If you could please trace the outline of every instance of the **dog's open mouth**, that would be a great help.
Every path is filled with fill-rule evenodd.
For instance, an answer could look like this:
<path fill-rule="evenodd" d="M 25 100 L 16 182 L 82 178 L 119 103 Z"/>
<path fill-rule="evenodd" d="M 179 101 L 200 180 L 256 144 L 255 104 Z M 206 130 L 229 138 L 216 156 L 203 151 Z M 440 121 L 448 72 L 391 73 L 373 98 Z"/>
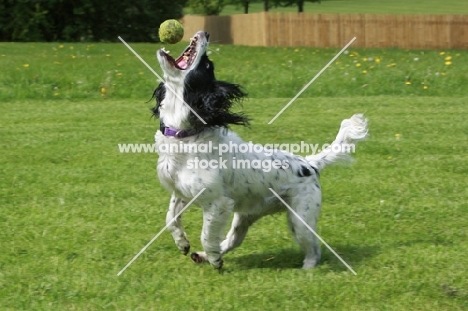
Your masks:
<path fill-rule="evenodd" d="M 169 63 L 180 70 L 186 70 L 190 68 L 196 58 L 197 54 L 197 43 L 199 39 L 199 35 L 195 35 L 191 40 L 189 45 L 181 55 L 175 60 L 164 48 L 160 50 L 160 55 L 165 57 Z"/>

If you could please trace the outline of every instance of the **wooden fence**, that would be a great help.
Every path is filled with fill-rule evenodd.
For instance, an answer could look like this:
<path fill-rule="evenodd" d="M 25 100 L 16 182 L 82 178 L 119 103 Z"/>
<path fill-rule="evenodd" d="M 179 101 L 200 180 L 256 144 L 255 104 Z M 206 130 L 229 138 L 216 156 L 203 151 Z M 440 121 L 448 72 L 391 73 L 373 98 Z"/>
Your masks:
<path fill-rule="evenodd" d="M 319 14 L 297 13 L 264 13 L 223 16 L 185 16 L 182 21 L 185 28 L 184 40 L 188 41 L 191 36 L 198 30 L 204 30 L 210 32 L 210 41 L 225 44 L 231 44 L 251 46 L 299 46 L 322 47 L 342 47 L 354 37 L 357 37 L 352 47 L 379 48 L 392 47 L 414 49 L 468 49 L 468 15 L 393 15 L 371 14 Z"/>

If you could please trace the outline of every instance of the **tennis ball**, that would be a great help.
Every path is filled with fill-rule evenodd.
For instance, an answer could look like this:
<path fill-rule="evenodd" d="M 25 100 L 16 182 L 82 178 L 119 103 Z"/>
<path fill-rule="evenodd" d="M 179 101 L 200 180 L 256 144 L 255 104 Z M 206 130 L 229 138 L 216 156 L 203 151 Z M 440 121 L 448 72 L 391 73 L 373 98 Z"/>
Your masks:
<path fill-rule="evenodd" d="M 184 33 L 184 29 L 182 24 L 176 20 L 172 19 L 164 21 L 160 26 L 159 31 L 159 37 L 162 42 L 170 44 L 174 44 L 180 41 L 183 37 Z"/>

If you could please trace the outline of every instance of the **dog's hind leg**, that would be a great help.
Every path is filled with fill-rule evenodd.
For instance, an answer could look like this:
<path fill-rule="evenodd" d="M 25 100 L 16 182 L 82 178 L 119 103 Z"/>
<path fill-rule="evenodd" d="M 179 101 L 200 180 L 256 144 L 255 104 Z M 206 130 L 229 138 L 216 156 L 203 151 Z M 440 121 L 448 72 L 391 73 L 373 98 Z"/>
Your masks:
<path fill-rule="evenodd" d="M 234 213 L 234 215 L 230 231 L 228 233 L 225 240 L 221 244 L 221 249 L 222 255 L 237 247 L 241 245 L 247 233 L 249 228 L 254 222 L 260 218 L 260 216 L 254 215 L 245 215 L 237 213 Z"/>
<path fill-rule="evenodd" d="M 178 197 L 173 193 L 170 202 L 168 211 L 166 217 L 166 224 L 168 225 L 168 229 L 171 234 L 172 235 L 176 245 L 182 254 L 186 255 L 190 249 L 190 244 L 188 240 L 182 224 L 182 219 L 180 214 L 175 220 L 174 218 L 184 207 L 186 203 L 185 201 Z"/>
<path fill-rule="evenodd" d="M 303 269 L 307 269 L 315 267 L 319 262 L 321 255 L 320 243 L 316 235 L 309 230 L 291 211 L 288 211 L 288 221 L 289 227 L 297 243 L 298 243 L 305 254 L 305 258 L 303 262 Z M 310 195 L 310 191 L 309 194 L 301 197 L 297 196 L 291 200 L 291 206 L 293 209 L 307 224 L 311 228 L 316 232 L 316 224 L 320 213 L 321 201 L 321 197 L 320 192 L 316 192 L 315 195 Z"/>
<path fill-rule="evenodd" d="M 232 212 L 234 207 L 234 202 L 231 198 L 223 197 L 213 202 L 212 202 L 207 206 L 203 206 L 203 225 L 201 237 L 201 242 L 204 248 L 204 252 L 191 253 L 191 259 L 197 263 L 208 261 L 215 269 L 219 269 L 223 266 L 221 246 L 220 246 L 224 233 L 225 228 Z"/>

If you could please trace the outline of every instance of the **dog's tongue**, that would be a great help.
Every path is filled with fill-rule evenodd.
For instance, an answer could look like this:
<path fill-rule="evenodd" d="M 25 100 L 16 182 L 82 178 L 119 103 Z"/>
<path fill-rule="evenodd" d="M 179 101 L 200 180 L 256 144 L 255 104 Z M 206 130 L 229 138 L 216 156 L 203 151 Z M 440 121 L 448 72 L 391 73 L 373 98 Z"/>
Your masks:
<path fill-rule="evenodd" d="M 186 69 L 188 64 L 187 63 L 182 57 L 181 59 L 177 61 L 177 64 L 180 68 L 185 69 Z"/>

